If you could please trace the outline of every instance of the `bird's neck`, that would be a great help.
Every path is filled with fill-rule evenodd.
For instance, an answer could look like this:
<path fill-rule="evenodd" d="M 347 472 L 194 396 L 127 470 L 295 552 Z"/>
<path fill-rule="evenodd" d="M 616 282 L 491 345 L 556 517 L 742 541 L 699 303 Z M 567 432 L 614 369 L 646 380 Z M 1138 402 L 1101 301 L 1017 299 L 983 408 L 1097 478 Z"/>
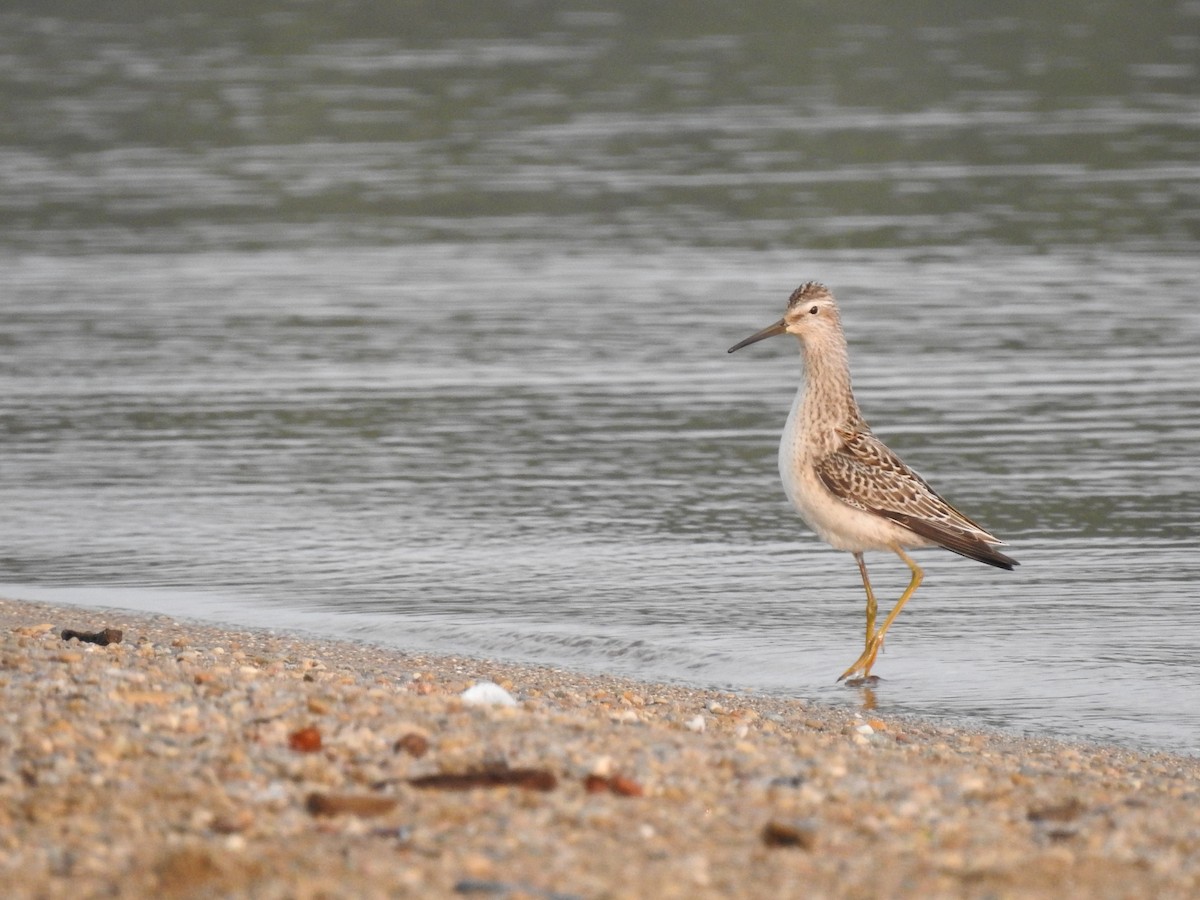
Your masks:
<path fill-rule="evenodd" d="M 835 429 L 843 429 L 861 422 L 862 418 L 853 394 L 846 346 L 844 341 L 831 340 L 818 346 L 801 345 L 805 371 L 804 385 L 797 398 L 806 431 L 810 434 L 832 434 Z"/>

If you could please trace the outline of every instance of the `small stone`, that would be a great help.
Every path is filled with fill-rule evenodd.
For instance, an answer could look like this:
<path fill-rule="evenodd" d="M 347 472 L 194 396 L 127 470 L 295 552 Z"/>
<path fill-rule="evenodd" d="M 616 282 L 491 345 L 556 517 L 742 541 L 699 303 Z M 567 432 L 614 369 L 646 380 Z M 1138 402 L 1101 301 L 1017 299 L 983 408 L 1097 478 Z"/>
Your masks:
<path fill-rule="evenodd" d="M 761 837 L 764 843 L 769 847 L 793 847 L 810 851 L 816 843 L 816 830 L 810 823 L 801 823 L 783 822 L 772 820 L 764 826 Z"/>
<path fill-rule="evenodd" d="M 516 707 L 518 705 L 516 700 L 509 692 L 499 685 L 490 681 L 480 681 L 465 690 L 459 695 L 463 703 L 467 705 Z"/>
<path fill-rule="evenodd" d="M 619 796 L 632 797 L 640 797 L 644 795 L 644 789 L 641 784 L 623 775 L 615 774 L 606 777 L 595 774 L 589 774 L 584 781 L 584 789 L 588 794 L 611 793 Z"/>
<path fill-rule="evenodd" d="M 644 789 L 641 784 L 632 779 L 618 773 L 611 776 L 608 780 L 608 785 L 611 792 L 619 796 L 634 797 L 639 797 L 644 795 Z"/>
<path fill-rule="evenodd" d="M 393 810 L 398 802 L 397 798 L 377 795 L 364 795 L 332 794 L 313 792 L 307 797 L 306 808 L 313 816 L 331 816 L 346 814 L 362 817 L 371 817 L 385 814 Z"/>
<path fill-rule="evenodd" d="M 121 629 L 107 628 L 94 632 L 82 632 L 69 629 L 64 629 L 61 634 L 61 639 L 65 641 L 72 640 L 104 646 L 121 642 L 123 638 L 123 633 Z"/>
<path fill-rule="evenodd" d="M 393 753 L 405 753 L 415 758 L 423 758 L 429 750 L 429 741 L 426 736 L 416 732 L 408 732 L 393 743 Z"/>
<path fill-rule="evenodd" d="M 322 739 L 320 731 L 314 726 L 309 726 L 293 732 L 288 736 L 288 747 L 294 751 L 304 753 L 318 752 L 322 746 Z"/>
<path fill-rule="evenodd" d="M 706 728 L 706 723 L 703 715 L 697 715 L 683 724 L 685 728 L 695 733 L 701 734 L 705 732 Z"/>
<path fill-rule="evenodd" d="M 1067 800 L 1057 803 L 1030 808 L 1027 813 L 1028 820 L 1035 822 L 1054 822 L 1058 823 L 1069 822 L 1079 817 L 1085 810 L 1085 805 L 1075 798 L 1068 798 Z"/>
<path fill-rule="evenodd" d="M 408 783 L 416 788 L 455 791 L 462 791 L 480 788 L 515 787 L 527 790 L 547 792 L 556 789 L 558 781 L 554 773 L 546 768 L 509 768 L 504 766 L 474 770 L 460 773 L 442 773 L 408 779 Z"/>
<path fill-rule="evenodd" d="M 324 715 L 330 713 L 330 705 L 325 701 L 316 697 L 309 697 L 306 704 L 308 712 L 314 715 Z"/>
<path fill-rule="evenodd" d="M 244 808 L 231 813 L 215 816 L 210 825 L 211 830 L 220 834 L 233 834 L 243 832 L 254 824 L 254 814 L 250 809 Z"/>

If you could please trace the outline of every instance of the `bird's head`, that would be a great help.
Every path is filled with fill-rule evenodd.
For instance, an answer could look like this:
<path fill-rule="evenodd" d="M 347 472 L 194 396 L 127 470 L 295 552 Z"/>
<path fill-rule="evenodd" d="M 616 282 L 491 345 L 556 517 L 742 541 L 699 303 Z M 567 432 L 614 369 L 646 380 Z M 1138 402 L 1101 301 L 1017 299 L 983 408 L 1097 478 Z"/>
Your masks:
<path fill-rule="evenodd" d="M 789 332 L 806 343 L 820 341 L 823 337 L 841 334 L 840 316 L 833 296 L 826 286 L 818 282 L 806 282 L 794 291 L 789 299 L 784 315 L 780 320 L 729 348 L 730 353 L 767 338 Z"/>

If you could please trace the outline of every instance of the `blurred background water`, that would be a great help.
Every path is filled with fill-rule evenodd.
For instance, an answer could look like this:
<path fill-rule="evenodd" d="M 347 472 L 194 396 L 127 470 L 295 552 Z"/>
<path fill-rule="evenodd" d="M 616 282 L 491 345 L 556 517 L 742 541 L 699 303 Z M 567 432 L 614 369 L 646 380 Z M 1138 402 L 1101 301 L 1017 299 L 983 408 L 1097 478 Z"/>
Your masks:
<path fill-rule="evenodd" d="M 865 602 L 852 558 L 824 547 L 786 507 L 775 468 L 776 443 L 801 372 L 794 345 L 782 339 L 727 357 L 725 348 L 778 317 L 800 280 L 823 279 L 841 298 L 859 399 L 877 432 L 954 503 L 1008 540 L 1021 568 L 1005 574 L 938 551 L 919 554 L 928 578 L 891 633 L 875 694 L 880 709 L 1189 753 L 1199 750 L 1200 296 L 1200 3 L 835 4 L 831 2 L 285 3 L 274 0 L 164 4 L 9 2 L 0 13 L 0 595 L 152 610 L 237 624 L 296 628 L 394 645 L 859 704 L 863 696 L 832 681 L 860 652 Z M 868 557 L 880 596 L 897 596 L 908 574 L 897 559 Z"/>

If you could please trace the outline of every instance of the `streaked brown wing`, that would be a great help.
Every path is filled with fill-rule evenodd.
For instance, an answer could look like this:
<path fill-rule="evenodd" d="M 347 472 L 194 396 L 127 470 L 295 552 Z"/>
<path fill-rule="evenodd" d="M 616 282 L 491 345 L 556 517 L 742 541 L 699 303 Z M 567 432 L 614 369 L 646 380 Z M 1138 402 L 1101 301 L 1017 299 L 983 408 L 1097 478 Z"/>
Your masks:
<path fill-rule="evenodd" d="M 897 513 L 891 513 L 888 517 L 919 535 L 933 541 L 944 548 L 963 556 L 997 567 L 1011 570 L 1020 563 L 997 550 L 994 545 L 983 540 L 975 534 Z"/>
<path fill-rule="evenodd" d="M 849 505 L 880 514 L 896 512 L 923 519 L 952 519 L 956 513 L 923 480 L 885 447 L 875 441 L 876 447 L 867 448 L 847 446 L 828 455 L 817 464 L 818 475 L 829 490 Z M 861 449 L 870 449 L 870 454 L 862 454 Z M 973 524 L 963 521 L 967 528 Z"/>
<path fill-rule="evenodd" d="M 1001 542 L 957 510 L 937 494 L 933 488 L 866 429 L 841 433 L 846 442 L 841 449 L 828 455 L 816 465 L 817 474 L 828 489 L 847 504 L 885 517 L 954 552 L 999 567 L 1010 568 L 1017 563 L 991 547 Z"/>

